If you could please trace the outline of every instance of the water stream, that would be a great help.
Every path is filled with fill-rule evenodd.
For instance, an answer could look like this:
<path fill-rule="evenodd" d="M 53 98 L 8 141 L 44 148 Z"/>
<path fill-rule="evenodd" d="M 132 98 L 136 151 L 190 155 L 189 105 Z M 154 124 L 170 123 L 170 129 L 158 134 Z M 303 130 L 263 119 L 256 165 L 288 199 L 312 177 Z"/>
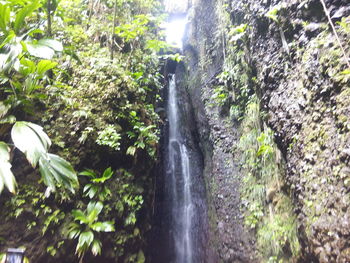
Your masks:
<path fill-rule="evenodd" d="M 167 107 L 169 123 L 168 156 L 168 161 L 166 175 L 168 179 L 168 186 L 173 190 L 169 192 L 171 204 L 171 216 L 173 220 L 173 226 L 172 233 L 175 246 L 175 263 L 189 263 L 193 262 L 192 256 L 193 245 L 192 236 L 190 232 L 192 223 L 193 209 L 191 186 L 191 172 L 189 162 L 189 153 L 179 128 L 179 113 L 177 100 L 175 76 L 173 75 L 170 80 L 169 85 L 168 108 Z"/>
<path fill-rule="evenodd" d="M 207 226 L 207 218 L 205 192 L 205 188 L 203 178 L 203 158 L 195 139 L 194 130 L 194 124 L 191 120 L 188 104 L 184 91 L 177 87 L 175 79 L 175 75 L 170 75 L 167 96 L 167 114 L 168 124 L 164 134 L 163 143 L 163 166 L 159 181 L 158 188 L 157 208 L 156 216 L 159 226 L 156 235 L 155 256 L 152 262 L 159 263 L 194 263 L 205 262 L 205 258 Z"/>

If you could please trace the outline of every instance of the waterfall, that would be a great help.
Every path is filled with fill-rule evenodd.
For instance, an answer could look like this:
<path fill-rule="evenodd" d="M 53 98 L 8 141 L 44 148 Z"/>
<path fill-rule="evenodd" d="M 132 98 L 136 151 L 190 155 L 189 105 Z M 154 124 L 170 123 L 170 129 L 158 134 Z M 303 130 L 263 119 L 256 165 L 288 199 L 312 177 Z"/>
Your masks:
<path fill-rule="evenodd" d="M 175 80 L 175 75 L 170 75 L 166 97 L 167 123 L 164 129 L 161 146 L 162 152 L 156 189 L 156 199 L 152 243 L 151 241 L 152 258 L 150 262 L 155 263 L 189 263 L 216 262 L 212 260 L 208 260 L 208 254 L 210 250 L 208 243 L 208 223 L 205 184 L 203 177 L 203 156 L 199 148 L 196 127 L 186 91 L 180 76 L 178 84 Z"/>
<path fill-rule="evenodd" d="M 175 263 L 189 263 L 193 262 L 192 256 L 193 244 L 191 230 L 192 224 L 193 208 L 191 186 L 192 184 L 188 150 L 184 142 L 184 140 L 179 127 L 179 113 L 176 88 L 175 76 L 173 75 L 170 79 L 169 88 L 168 105 L 167 112 L 168 110 L 169 128 L 167 170 L 166 174 L 171 190 L 168 194 L 171 202 L 171 215 L 173 223 L 172 236 L 175 247 Z"/>

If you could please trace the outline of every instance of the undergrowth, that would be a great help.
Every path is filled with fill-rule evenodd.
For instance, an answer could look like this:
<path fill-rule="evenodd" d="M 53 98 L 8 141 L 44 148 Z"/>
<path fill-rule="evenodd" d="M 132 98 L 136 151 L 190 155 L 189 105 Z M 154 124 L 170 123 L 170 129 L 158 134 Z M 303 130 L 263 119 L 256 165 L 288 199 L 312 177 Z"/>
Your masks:
<path fill-rule="evenodd" d="M 244 178 L 241 194 L 245 221 L 245 225 L 256 232 L 258 249 L 262 257 L 264 262 L 292 262 L 299 256 L 300 246 L 297 235 L 297 231 L 296 218 L 293 212 L 293 205 L 288 193 L 284 191 L 283 172 L 283 160 L 275 142 L 273 131 L 264 124 L 261 124 L 261 119 L 259 107 L 259 101 L 254 95 L 248 103 L 247 107 L 241 127 L 242 131 L 239 146 L 242 153 L 241 159 Z"/>

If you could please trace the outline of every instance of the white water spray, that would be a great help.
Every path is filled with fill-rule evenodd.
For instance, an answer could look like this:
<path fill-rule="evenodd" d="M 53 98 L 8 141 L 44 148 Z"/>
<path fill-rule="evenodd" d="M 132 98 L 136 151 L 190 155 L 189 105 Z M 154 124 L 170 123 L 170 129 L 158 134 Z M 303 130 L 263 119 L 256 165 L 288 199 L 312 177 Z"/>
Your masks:
<path fill-rule="evenodd" d="M 177 96 L 175 80 L 175 76 L 171 76 L 169 85 L 168 110 L 169 128 L 168 157 L 168 167 L 167 174 L 171 186 L 171 190 L 169 194 L 171 198 L 172 206 L 171 216 L 174 223 L 172 234 L 173 241 L 175 245 L 175 263 L 193 263 L 193 257 L 192 253 L 193 249 L 193 238 L 191 234 L 193 212 L 193 208 L 191 188 L 192 183 L 188 149 L 184 143 L 179 127 L 179 111 L 177 101 Z"/>

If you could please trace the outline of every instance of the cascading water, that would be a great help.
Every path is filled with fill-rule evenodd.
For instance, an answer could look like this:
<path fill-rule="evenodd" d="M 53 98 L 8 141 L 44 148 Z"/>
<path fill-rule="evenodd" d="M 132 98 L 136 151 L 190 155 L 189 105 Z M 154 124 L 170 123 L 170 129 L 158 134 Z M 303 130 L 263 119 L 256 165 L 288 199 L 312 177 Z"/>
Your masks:
<path fill-rule="evenodd" d="M 188 152 L 179 128 L 179 120 L 177 99 L 175 77 L 174 74 L 170 80 L 169 87 L 168 106 L 169 132 L 168 155 L 168 165 L 166 175 L 169 179 L 169 186 L 173 190 L 169 193 L 172 206 L 171 214 L 175 228 L 172 231 L 175 247 L 175 263 L 189 263 L 193 262 L 192 257 L 192 251 L 193 247 L 192 236 L 190 232 L 191 228 L 193 207 L 192 201 L 191 184 L 192 184 L 189 164 L 189 157 Z M 180 159 L 180 165 L 178 165 L 178 159 Z"/>
<path fill-rule="evenodd" d="M 167 109 L 168 125 L 163 140 L 163 171 L 159 180 L 158 186 L 157 209 L 155 218 L 159 221 L 159 233 L 154 234 L 156 239 L 155 244 L 156 249 L 154 258 L 151 262 L 160 263 L 194 263 L 205 262 L 207 225 L 207 218 L 204 182 L 202 178 L 203 168 L 203 163 L 202 156 L 193 136 L 189 124 L 193 126 L 193 122 L 187 120 L 191 114 L 187 111 L 186 100 L 182 91 L 178 90 L 175 79 L 175 75 L 169 76 L 169 82 L 167 98 Z"/>

